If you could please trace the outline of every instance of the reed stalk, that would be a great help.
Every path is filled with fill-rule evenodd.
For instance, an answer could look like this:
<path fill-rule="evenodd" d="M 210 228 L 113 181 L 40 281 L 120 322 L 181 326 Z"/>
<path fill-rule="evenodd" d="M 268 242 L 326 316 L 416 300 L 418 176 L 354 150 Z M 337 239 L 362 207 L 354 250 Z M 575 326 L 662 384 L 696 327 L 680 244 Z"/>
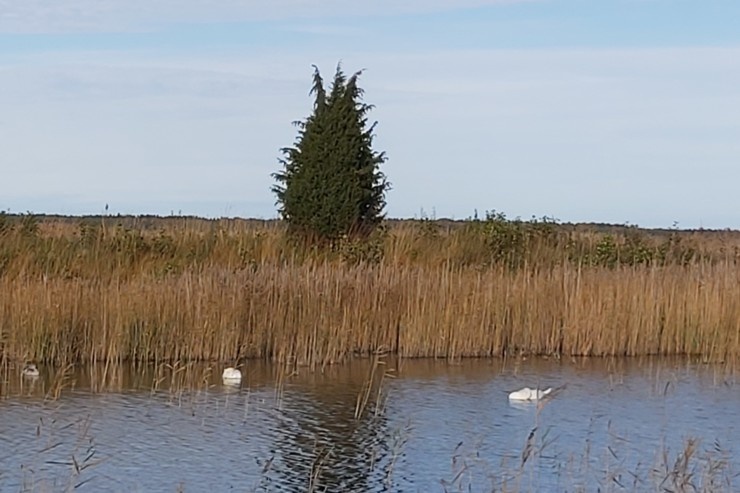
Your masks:
<path fill-rule="evenodd" d="M 518 355 L 593 356 L 696 355 L 712 361 L 735 359 L 740 355 L 740 234 L 731 232 L 658 232 L 586 229 L 538 222 L 516 222 L 498 218 L 460 223 L 392 223 L 366 242 L 345 242 L 326 252 L 293 247 L 279 223 L 175 218 L 114 218 L 76 223 L 64 218 L 31 219 L 7 216 L 0 221 L 0 361 L 36 360 L 61 366 L 84 362 L 119 363 L 124 361 L 166 363 L 206 360 L 237 362 L 247 358 L 264 358 L 289 365 L 319 367 L 358 355 L 391 352 L 403 357 L 461 358 Z"/>

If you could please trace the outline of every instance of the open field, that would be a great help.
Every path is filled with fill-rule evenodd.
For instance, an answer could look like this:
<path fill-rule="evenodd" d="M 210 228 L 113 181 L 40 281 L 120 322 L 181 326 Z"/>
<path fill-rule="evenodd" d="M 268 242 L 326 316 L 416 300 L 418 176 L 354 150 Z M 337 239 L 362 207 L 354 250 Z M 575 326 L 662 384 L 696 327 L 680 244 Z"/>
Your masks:
<path fill-rule="evenodd" d="M 531 354 L 558 356 L 579 355 L 699 355 L 708 360 L 735 359 L 740 353 L 740 233 L 729 231 L 649 231 L 627 228 L 558 225 L 548 221 L 513 222 L 495 213 L 480 221 L 451 222 L 423 221 L 388 222 L 375 236 L 361 242 L 343 241 L 326 251 L 291 245 L 280 222 L 181 218 L 67 218 L 0 215 L 0 356 L 4 361 L 35 360 L 62 365 L 75 362 L 269 359 L 313 366 L 341 361 L 352 355 L 389 351 L 404 357 L 435 357 L 450 358 Z"/>

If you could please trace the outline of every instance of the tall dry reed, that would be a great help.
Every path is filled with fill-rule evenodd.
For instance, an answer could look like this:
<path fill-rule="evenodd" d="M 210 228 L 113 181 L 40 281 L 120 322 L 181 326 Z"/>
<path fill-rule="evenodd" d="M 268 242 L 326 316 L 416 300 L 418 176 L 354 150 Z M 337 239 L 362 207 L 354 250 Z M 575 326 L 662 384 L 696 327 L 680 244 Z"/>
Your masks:
<path fill-rule="evenodd" d="M 518 355 L 699 355 L 715 361 L 740 356 L 740 300 L 739 235 L 734 233 L 603 231 L 542 223 L 514 222 L 495 217 L 461 224 L 429 222 L 391 224 L 370 240 L 336 245 L 330 252 L 291 247 L 282 227 L 276 222 L 210 221 L 188 218 L 95 218 L 77 223 L 67 219 L 0 217 L 0 357 L 6 360 L 34 359 L 62 365 L 78 362 L 273 359 L 292 365 L 324 365 L 355 355 L 391 351 L 403 357 L 458 357 Z"/>

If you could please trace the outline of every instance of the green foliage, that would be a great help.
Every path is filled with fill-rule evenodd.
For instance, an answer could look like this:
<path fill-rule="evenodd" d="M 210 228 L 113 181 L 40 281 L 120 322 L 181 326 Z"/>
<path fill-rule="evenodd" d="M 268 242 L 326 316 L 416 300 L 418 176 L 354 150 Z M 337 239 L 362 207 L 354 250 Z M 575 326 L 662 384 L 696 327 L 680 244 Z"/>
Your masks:
<path fill-rule="evenodd" d="M 271 188 L 276 195 L 280 214 L 289 226 L 289 230 L 308 240 L 318 240 L 332 244 L 344 237 L 366 237 L 382 222 L 385 203 L 385 193 L 390 186 L 379 167 L 386 159 L 385 154 L 376 152 L 372 148 L 374 124 L 368 126 L 367 115 L 373 107 L 362 102 L 363 91 L 357 85 L 360 71 L 347 78 L 338 65 L 330 91 L 326 90 L 319 70 L 315 67 L 311 94 L 315 96 L 313 113 L 304 121 L 295 122 L 299 132 L 294 146 L 281 149 L 284 157 L 279 160 L 284 169 L 272 175 L 278 183 Z"/>
<path fill-rule="evenodd" d="M 620 259 L 619 256 L 618 246 L 613 235 L 607 234 L 602 237 L 600 241 L 596 244 L 594 253 L 592 256 L 594 264 L 607 267 L 614 267 L 618 264 Z"/>
<path fill-rule="evenodd" d="M 674 233 L 667 238 L 659 236 L 651 237 L 635 227 L 628 227 L 625 232 L 619 235 L 611 234 L 603 234 L 592 248 L 582 246 L 576 250 L 569 260 L 583 264 L 612 268 L 623 266 L 654 265 L 659 266 L 672 264 L 687 265 L 696 259 L 697 253 L 691 246 L 685 245 L 681 237 Z M 703 260 L 711 260 L 709 257 Z"/>
<path fill-rule="evenodd" d="M 388 229 L 382 225 L 367 237 L 359 238 L 342 237 L 337 245 L 337 250 L 344 261 L 350 264 L 358 264 L 362 263 L 371 264 L 378 264 L 384 259 L 384 245 L 388 237 Z"/>
<path fill-rule="evenodd" d="M 504 213 L 494 211 L 486 212 L 486 218 L 483 222 L 475 218 L 471 223 L 483 239 L 487 255 L 492 263 L 505 263 L 512 267 L 521 267 L 528 262 L 533 262 L 540 246 L 545 245 L 551 245 L 556 248 L 557 238 L 554 226 L 554 220 L 547 218 L 524 221 L 520 219 L 508 220 Z"/>
<path fill-rule="evenodd" d="M 633 228 L 625 235 L 624 258 L 623 262 L 629 265 L 648 264 L 659 259 L 659 249 L 654 248 L 647 243 L 647 239 Z"/>

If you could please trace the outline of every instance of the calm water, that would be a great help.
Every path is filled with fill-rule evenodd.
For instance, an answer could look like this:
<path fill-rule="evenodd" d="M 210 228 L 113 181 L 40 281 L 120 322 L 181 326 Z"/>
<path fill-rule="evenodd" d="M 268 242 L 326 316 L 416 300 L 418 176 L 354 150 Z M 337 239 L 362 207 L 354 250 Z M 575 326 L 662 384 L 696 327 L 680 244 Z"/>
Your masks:
<path fill-rule="evenodd" d="M 313 373 L 305 368 L 287 376 L 276 366 L 251 363 L 239 388 L 224 387 L 220 381 L 221 366 L 147 369 L 92 367 L 62 375 L 42 366 L 42 377 L 34 382 L 22 380 L 18 369 L 5 370 L 0 395 L 0 491 L 145 491 L 307 491 L 313 486 L 318 491 L 574 491 L 654 491 L 690 437 L 701 439 L 691 464 L 698 479 L 710 465 L 720 468 L 711 474 L 733 483 L 724 490 L 740 490 L 740 446 L 740 392 L 735 374 L 723 367 L 664 360 L 630 360 L 536 361 L 470 360 L 457 364 L 429 361 L 386 362 L 377 372 L 362 417 L 354 418 L 358 400 L 365 396 L 371 361 L 360 361 Z M 506 391 L 534 385 L 568 387 L 544 406 L 509 404 Z"/>

